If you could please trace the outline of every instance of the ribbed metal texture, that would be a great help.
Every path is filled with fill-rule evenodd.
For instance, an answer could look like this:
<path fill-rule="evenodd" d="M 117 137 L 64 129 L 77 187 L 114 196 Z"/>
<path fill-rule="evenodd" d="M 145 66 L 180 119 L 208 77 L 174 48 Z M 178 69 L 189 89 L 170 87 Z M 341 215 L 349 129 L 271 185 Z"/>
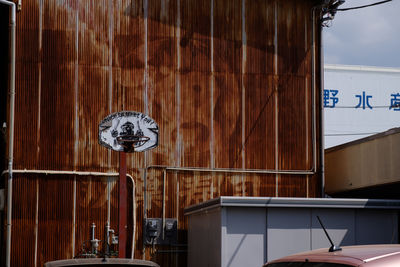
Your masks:
<path fill-rule="evenodd" d="M 132 175 L 136 183 L 136 198 L 135 257 L 151 259 L 163 266 L 186 266 L 186 253 L 150 253 L 150 248 L 143 248 L 142 225 L 145 212 L 148 217 L 178 218 L 178 244 L 186 243 L 187 220 L 182 208 L 220 196 L 257 196 L 316 197 L 320 195 L 321 179 L 318 159 L 314 175 L 259 173 L 210 172 L 169 170 L 154 166 L 275 170 L 312 170 L 314 158 L 319 159 L 319 150 L 314 156 L 312 104 L 312 7 L 316 1 L 213 0 L 203 1 L 179 0 L 99 0 L 69 0 L 59 1 L 23 0 L 22 12 L 17 13 L 17 67 L 14 169 L 118 172 L 118 153 L 109 151 L 97 143 L 98 123 L 110 113 L 123 110 L 133 110 L 148 114 L 159 124 L 159 147 L 148 152 L 130 154 L 127 158 L 128 173 Z M 83 242 L 89 239 L 90 223 L 96 223 L 96 237 L 102 240 L 105 221 L 110 220 L 112 229 L 118 226 L 118 193 L 117 178 L 69 175 L 15 174 L 13 194 L 12 266 L 42 266 L 45 261 L 73 257 L 80 253 Z M 132 185 L 129 181 L 128 253 L 132 246 L 133 222 Z M 316 130 L 316 148 L 320 147 L 319 124 L 317 115 Z M 165 246 L 158 249 L 183 251 L 188 248 Z M 315 39 L 318 52 L 320 46 L 318 30 Z M 320 88 L 316 79 L 316 103 Z"/>

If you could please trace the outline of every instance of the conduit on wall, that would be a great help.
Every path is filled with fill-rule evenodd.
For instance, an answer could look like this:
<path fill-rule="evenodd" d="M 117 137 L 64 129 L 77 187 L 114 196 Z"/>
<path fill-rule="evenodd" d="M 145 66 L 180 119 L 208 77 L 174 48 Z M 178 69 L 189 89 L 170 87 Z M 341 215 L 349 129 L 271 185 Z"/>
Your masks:
<path fill-rule="evenodd" d="M 10 6 L 10 25 L 9 23 L 10 31 L 10 55 L 9 88 L 10 99 L 9 106 L 10 104 L 9 121 L 9 127 L 8 158 L 9 156 L 8 165 L 8 171 L 7 194 L 7 226 L 6 249 L 6 266 L 9 267 L 10 265 L 11 232 L 12 208 L 12 193 L 13 161 L 13 156 L 14 134 L 14 117 L 15 95 L 15 39 L 16 17 L 16 7 L 15 3 L 8 1 L 0 0 L 0 4 L 4 4 Z"/>
<path fill-rule="evenodd" d="M 119 177 L 119 173 L 113 173 L 95 172 L 73 171 L 67 171 L 45 170 L 29 170 L 25 169 L 23 170 L 13 170 L 12 169 L 13 173 L 24 174 L 32 174 L 55 175 L 71 175 L 86 176 L 109 177 Z M 132 244 L 131 259 L 135 258 L 134 257 L 135 246 L 136 230 L 136 207 L 135 190 L 136 186 L 132 175 L 126 173 L 126 176 L 130 178 L 132 182 L 132 206 L 133 210 L 132 235 Z M 1 176 L 6 174 L 10 174 L 8 170 L 2 172 Z M 11 228 L 10 230 L 10 244 L 9 242 L 10 247 L 6 247 L 10 250 L 11 246 Z M 11 217 L 10 219 L 10 229 L 11 227 Z M 8 262 L 10 262 L 10 258 L 8 258 Z M 109 220 L 109 218 L 106 219 Z M 9 266 L 11 265 L 6 265 Z"/>

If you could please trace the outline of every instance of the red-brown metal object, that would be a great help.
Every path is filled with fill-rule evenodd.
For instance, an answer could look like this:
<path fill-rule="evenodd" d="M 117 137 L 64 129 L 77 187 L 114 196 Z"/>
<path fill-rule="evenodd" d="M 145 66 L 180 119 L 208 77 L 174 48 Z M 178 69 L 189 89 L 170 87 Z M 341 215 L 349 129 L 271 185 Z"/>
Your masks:
<path fill-rule="evenodd" d="M 119 165 L 120 163 L 119 172 L 119 227 L 118 240 L 119 238 L 118 247 L 118 254 L 119 258 L 126 258 L 126 251 L 127 229 L 127 189 L 126 174 L 127 170 L 126 161 L 126 152 L 119 152 Z"/>

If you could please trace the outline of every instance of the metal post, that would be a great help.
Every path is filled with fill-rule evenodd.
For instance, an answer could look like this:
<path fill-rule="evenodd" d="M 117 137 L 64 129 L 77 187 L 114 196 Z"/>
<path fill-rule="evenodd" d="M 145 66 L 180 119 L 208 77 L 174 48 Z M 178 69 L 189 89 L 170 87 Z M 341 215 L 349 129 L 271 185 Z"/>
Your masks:
<path fill-rule="evenodd" d="M 15 102 L 15 71 L 16 31 L 16 8 L 15 3 L 10 1 L 0 0 L 0 4 L 4 4 L 9 6 L 10 10 L 10 20 L 9 24 L 10 30 L 10 58 L 9 81 L 9 92 L 10 98 L 9 107 L 10 111 L 9 126 L 9 136 L 8 151 L 9 149 L 8 157 L 8 173 L 9 175 L 7 183 L 7 223 L 6 248 L 5 263 L 6 267 L 11 266 L 11 241 L 12 219 L 12 193 L 13 171 L 13 163 L 14 141 L 14 124 Z"/>
<path fill-rule="evenodd" d="M 126 161 L 126 152 L 119 152 L 119 218 L 118 251 L 118 258 L 127 258 L 126 251 L 127 229 L 127 201 L 126 174 L 127 170 Z"/>
<path fill-rule="evenodd" d="M 105 258 L 110 257 L 110 246 L 109 241 L 110 225 L 108 221 L 107 221 L 104 228 L 104 234 L 103 249 L 104 259 L 107 259 Z"/>
<path fill-rule="evenodd" d="M 126 153 L 133 152 L 143 152 L 155 148 L 158 144 L 158 126 L 156 122 L 148 116 L 142 113 L 134 111 L 121 111 L 109 115 L 99 123 L 99 143 L 104 146 L 120 152 L 119 155 L 119 205 L 118 246 L 119 258 L 127 258 L 128 256 L 126 251 L 127 237 L 127 202 L 126 173 L 127 169 L 126 162 Z M 146 180 L 144 180 L 144 204 L 146 201 Z M 114 126 L 114 122 L 118 125 L 111 129 L 110 123 Z M 133 237 L 135 234 L 135 223 L 133 226 Z M 122 117 L 126 121 L 122 124 L 120 124 Z M 144 207 L 145 212 L 144 217 L 146 219 L 146 203 Z M 132 253 L 134 253 L 134 244 L 132 244 Z M 134 180 L 132 179 L 133 185 Z M 135 218 L 135 213 L 133 217 Z"/>

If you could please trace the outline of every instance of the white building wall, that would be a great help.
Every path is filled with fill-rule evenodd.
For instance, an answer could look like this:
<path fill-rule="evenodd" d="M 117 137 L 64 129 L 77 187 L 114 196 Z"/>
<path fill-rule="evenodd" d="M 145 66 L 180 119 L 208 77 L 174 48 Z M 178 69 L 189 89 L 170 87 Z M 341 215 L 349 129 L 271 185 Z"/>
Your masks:
<path fill-rule="evenodd" d="M 400 127 L 400 68 L 389 68 L 362 66 L 333 65 L 325 64 L 324 69 L 324 125 L 325 147 L 327 148 L 345 143 L 397 127 Z"/>

